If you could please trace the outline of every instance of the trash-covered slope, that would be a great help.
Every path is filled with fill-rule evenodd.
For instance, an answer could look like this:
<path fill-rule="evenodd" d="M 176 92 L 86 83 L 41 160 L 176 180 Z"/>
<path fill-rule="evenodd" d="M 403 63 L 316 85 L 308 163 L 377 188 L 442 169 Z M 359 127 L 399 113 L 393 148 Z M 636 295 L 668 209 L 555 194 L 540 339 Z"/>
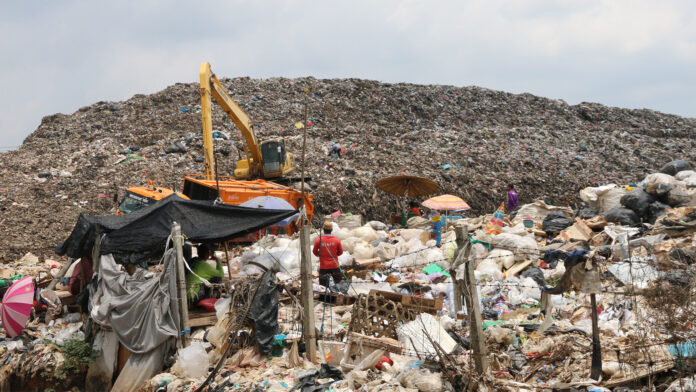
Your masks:
<path fill-rule="evenodd" d="M 696 160 L 694 135 L 696 120 L 651 111 L 610 108 L 597 104 L 568 105 L 564 102 L 525 94 L 517 95 L 474 87 L 391 84 L 355 79 L 273 78 L 265 80 L 238 78 L 222 81 L 257 126 L 258 137 L 283 136 L 289 141 L 288 149 L 300 159 L 303 133 L 294 124 L 303 120 L 306 102 L 309 122 L 305 168 L 317 186 L 313 193 L 319 213 L 341 210 L 384 219 L 395 200 L 374 189 L 375 180 L 384 176 L 403 173 L 424 175 L 439 182 L 443 193 L 454 193 L 466 199 L 476 212 L 491 212 L 504 198 L 506 183 L 515 183 L 522 203 L 553 194 L 557 204 L 574 204 L 579 190 L 588 185 L 635 181 L 672 159 Z M 153 95 L 137 95 L 124 102 L 99 102 L 69 115 L 48 115 L 18 150 L 0 154 L 0 230 L 0 259 L 9 260 L 29 251 L 45 255 L 68 234 L 79 213 L 104 214 L 114 211 L 113 193 L 150 178 L 160 185 L 181 187 L 183 175 L 203 171 L 198 84 L 177 84 Z M 231 140 L 215 139 L 220 174 L 230 174 L 242 143 L 240 134 L 215 104 L 214 127 Z M 330 159 L 326 155 L 331 140 L 348 147 L 341 159 Z"/>

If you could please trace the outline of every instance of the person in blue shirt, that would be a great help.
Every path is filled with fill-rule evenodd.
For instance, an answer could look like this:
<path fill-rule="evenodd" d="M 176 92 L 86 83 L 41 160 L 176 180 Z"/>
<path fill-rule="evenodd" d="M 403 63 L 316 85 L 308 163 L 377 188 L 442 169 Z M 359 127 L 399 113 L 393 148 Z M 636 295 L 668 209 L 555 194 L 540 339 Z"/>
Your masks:
<path fill-rule="evenodd" d="M 437 247 L 440 247 L 441 243 L 441 239 L 442 233 L 443 223 L 440 215 L 438 214 L 432 218 L 433 224 L 433 235 L 436 242 Z"/>

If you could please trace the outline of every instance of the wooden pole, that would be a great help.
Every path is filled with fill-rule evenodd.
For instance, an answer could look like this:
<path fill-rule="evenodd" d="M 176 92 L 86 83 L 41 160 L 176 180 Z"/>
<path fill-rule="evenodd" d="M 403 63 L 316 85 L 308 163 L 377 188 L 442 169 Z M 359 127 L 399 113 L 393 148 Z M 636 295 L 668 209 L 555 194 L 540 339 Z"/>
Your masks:
<path fill-rule="evenodd" d="M 67 258 L 67 260 L 66 264 L 63 264 L 57 275 L 52 280 L 47 287 L 48 290 L 54 290 L 57 284 L 64 275 L 66 274 L 73 262 L 72 258 Z"/>
<path fill-rule="evenodd" d="M 228 264 L 228 276 L 229 280 L 232 280 L 232 267 L 230 262 L 229 253 L 229 246 L 227 241 L 224 241 L 224 246 L 226 258 L 227 266 Z"/>
<path fill-rule="evenodd" d="M 302 205 L 306 206 L 305 183 L 305 174 L 306 158 L 305 154 L 306 150 L 307 123 L 307 99 L 305 96 L 304 109 L 304 117 L 303 132 L 302 155 L 301 182 Z M 301 205 L 298 205 L 297 208 L 300 209 Z M 302 218 L 300 221 L 303 222 Z"/>
<path fill-rule="evenodd" d="M 591 295 L 592 319 L 592 350 L 591 371 L 590 378 L 598 381 L 601 375 L 602 367 L 600 337 L 598 325 L 597 307 L 596 300 L 596 296 L 593 292 Z M 550 318 L 550 315 L 546 316 Z"/>
<path fill-rule="evenodd" d="M 300 231 L 301 251 L 301 298 L 303 309 L 303 332 L 306 349 L 310 360 L 315 364 L 317 359 L 316 352 L 316 340 L 314 307 L 312 281 L 312 272 L 310 243 L 310 226 L 303 224 Z"/>
<path fill-rule="evenodd" d="M 465 236 L 464 247 L 459 253 L 458 257 L 463 257 L 465 263 L 465 276 L 463 289 L 468 314 L 471 345 L 474 359 L 475 369 L 479 374 L 484 374 L 487 370 L 488 366 L 487 355 L 482 326 L 483 321 L 482 318 L 478 293 L 474 272 L 473 260 L 469 260 L 471 245 L 468 239 L 468 228 L 461 228 L 467 232 Z M 460 252 L 465 252 L 462 256 Z"/>
<path fill-rule="evenodd" d="M 177 276 L 178 298 L 180 322 L 180 331 L 187 331 L 189 328 L 189 323 L 188 306 L 186 292 L 185 270 L 183 252 L 183 237 L 181 234 L 181 226 L 175 221 L 172 226 L 172 238 L 176 252 L 177 270 Z M 182 337 L 182 346 L 184 347 L 188 346 L 188 341 L 189 333 L 185 332 Z"/>

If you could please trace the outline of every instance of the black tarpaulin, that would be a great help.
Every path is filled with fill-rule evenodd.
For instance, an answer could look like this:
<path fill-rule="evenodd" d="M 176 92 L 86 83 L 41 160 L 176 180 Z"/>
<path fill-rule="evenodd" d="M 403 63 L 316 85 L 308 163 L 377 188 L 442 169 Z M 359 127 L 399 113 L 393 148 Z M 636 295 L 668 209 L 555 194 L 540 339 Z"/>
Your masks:
<path fill-rule="evenodd" d="M 296 213 L 292 210 L 274 210 L 250 208 L 223 204 L 216 204 L 212 201 L 194 200 L 185 200 L 174 194 L 152 205 L 130 214 L 123 215 L 91 216 L 81 214 L 70 236 L 56 247 L 56 254 L 77 258 L 89 254 L 94 244 L 97 233 L 106 234 L 101 243 L 100 254 L 112 254 L 121 263 L 139 263 L 146 259 L 160 256 L 164 250 L 173 222 L 179 222 L 182 232 L 191 242 L 219 242 L 242 236 L 272 225 Z"/>

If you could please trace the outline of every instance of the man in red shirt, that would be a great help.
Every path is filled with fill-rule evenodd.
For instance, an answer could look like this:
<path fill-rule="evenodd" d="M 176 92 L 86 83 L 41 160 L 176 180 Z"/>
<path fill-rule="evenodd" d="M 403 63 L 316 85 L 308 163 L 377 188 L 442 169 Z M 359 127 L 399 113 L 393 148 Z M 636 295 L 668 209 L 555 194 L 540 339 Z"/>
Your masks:
<path fill-rule="evenodd" d="M 324 235 L 320 235 L 315 241 L 313 248 L 313 254 L 319 257 L 320 261 L 319 276 L 319 283 L 328 288 L 330 280 L 329 277 L 333 277 L 335 284 L 343 280 L 343 274 L 339 267 L 338 260 L 338 256 L 342 255 L 343 251 L 341 243 L 339 239 L 331 235 L 333 225 L 329 222 L 325 222 L 323 227 Z"/>

